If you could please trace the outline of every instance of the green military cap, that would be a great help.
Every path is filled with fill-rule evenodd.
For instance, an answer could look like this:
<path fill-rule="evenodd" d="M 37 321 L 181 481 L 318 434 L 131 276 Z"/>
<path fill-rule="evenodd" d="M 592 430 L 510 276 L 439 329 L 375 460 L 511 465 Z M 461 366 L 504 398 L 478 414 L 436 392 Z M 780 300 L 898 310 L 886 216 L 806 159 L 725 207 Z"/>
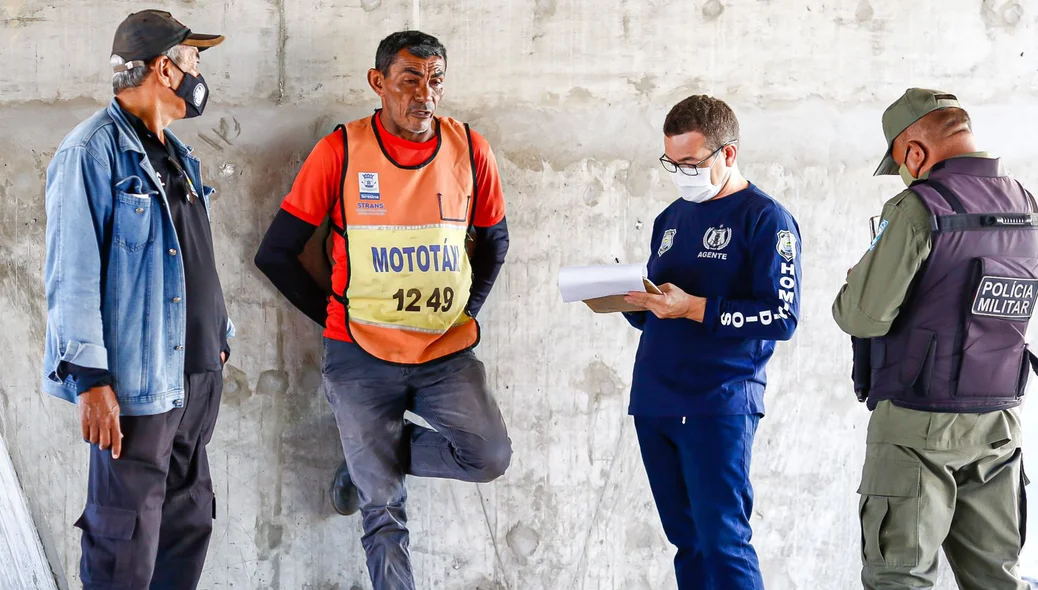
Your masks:
<path fill-rule="evenodd" d="M 934 90 L 915 88 L 910 88 L 896 101 L 887 108 L 882 117 L 882 124 L 887 146 L 885 157 L 873 175 L 897 175 L 899 167 L 893 159 L 891 153 L 894 140 L 911 125 L 926 115 L 934 111 L 949 108 L 961 108 L 957 98 L 951 94 Z"/>

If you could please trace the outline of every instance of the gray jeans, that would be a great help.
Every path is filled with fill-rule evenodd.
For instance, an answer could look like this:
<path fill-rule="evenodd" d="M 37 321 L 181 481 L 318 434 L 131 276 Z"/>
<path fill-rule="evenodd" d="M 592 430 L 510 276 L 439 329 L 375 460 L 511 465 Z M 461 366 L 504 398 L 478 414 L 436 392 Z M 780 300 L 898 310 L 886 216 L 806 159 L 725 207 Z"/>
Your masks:
<path fill-rule="evenodd" d="M 368 570 L 375 590 L 412 590 L 414 586 L 408 547 L 405 475 L 444 478 L 473 482 L 490 482 L 503 474 L 511 461 L 511 445 L 500 411 L 487 386 L 484 366 L 470 350 L 441 360 L 413 366 L 394 365 L 375 358 L 353 344 L 325 338 L 324 390 L 334 412 L 349 473 L 359 492 Z M 403 421 L 404 410 L 411 410 L 427 421 L 436 431 Z"/>

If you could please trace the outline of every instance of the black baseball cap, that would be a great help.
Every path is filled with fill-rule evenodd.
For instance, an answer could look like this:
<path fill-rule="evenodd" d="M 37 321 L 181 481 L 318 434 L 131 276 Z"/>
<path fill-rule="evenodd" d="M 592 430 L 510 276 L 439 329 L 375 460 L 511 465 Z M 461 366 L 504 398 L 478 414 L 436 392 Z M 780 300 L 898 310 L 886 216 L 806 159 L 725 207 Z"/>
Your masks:
<path fill-rule="evenodd" d="M 196 46 L 200 52 L 224 42 L 224 36 L 211 34 L 197 34 L 174 18 L 169 12 L 149 9 L 130 14 L 118 25 L 113 42 L 112 55 L 122 59 L 125 63 L 114 67 L 117 72 L 145 64 L 136 62 L 145 62 L 160 55 L 176 45 Z"/>

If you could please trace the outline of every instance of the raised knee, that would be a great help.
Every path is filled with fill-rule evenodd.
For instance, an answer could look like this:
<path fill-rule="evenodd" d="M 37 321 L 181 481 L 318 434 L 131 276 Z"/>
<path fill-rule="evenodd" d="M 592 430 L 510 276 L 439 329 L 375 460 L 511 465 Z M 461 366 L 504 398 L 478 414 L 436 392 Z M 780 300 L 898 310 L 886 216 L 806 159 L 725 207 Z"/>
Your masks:
<path fill-rule="evenodd" d="M 487 483 L 497 479 L 503 475 L 509 467 L 512 455 L 510 440 L 506 439 L 498 442 L 488 442 L 478 462 L 476 473 L 476 481 L 483 483 Z"/>

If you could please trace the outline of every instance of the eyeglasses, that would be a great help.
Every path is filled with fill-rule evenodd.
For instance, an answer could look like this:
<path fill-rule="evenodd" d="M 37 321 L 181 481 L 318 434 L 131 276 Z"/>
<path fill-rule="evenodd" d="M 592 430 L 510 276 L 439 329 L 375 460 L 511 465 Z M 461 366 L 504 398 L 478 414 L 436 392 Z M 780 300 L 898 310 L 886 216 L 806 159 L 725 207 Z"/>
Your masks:
<path fill-rule="evenodd" d="M 189 204 L 193 204 L 198 198 L 198 194 L 188 174 L 177 157 L 175 149 L 168 140 L 164 144 L 166 149 L 168 162 L 173 166 L 177 173 L 175 180 L 184 190 L 186 198 Z"/>
<path fill-rule="evenodd" d="M 733 140 L 722 145 L 705 158 L 698 162 L 693 164 L 685 164 L 676 162 L 672 160 L 665 154 L 660 157 L 659 161 L 667 172 L 674 173 L 679 171 L 685 175 L 690 176 L 697 176 L 699 168 L 708 160 L 712 158 L 722 150 L 725 146 L 737 144 L 738 140 Z"/>
<path fill-rule="evenodd" d="M 191 204 L 198 198 L 197 192 L 189 176 L 177 159 L 171 156 L 167 156 L 170 163 L 177 171 L 177 175 L 175 181 L 178 182 L 185 191 L 188 203 Z"/>

